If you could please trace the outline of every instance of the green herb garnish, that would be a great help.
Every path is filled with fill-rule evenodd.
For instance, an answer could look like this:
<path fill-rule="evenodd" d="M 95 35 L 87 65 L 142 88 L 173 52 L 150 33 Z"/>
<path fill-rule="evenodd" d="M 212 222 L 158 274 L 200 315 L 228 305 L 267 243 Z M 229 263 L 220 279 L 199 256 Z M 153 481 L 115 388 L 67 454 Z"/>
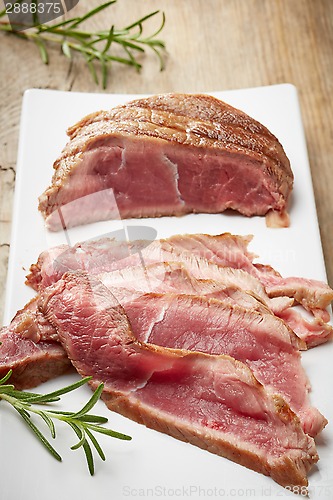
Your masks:
<path fill-rule="evenodd" d="M 161 13 L 162 18 L 159 28 L 149 36 L 144 36 L 143 31 L 144 22 L 160 13 L 159 9 L 147 15 L 121 29 L 116 29 L 113 24 L 109 29 L 101 31 L 85 31 L 80 26 L 86 21 L 118 1 L 112 0 L 97 7 L 80 17 L 74 17 L 52 25 L 40 24 L 22 31 L 22 24 L 16 26 L 5 21 L 0 21 L 0 30 L 26 40 L 33 41 L 38 48 L 42 61 L 47 65 L 49 61 L 48 43 L 60 44 L 63 55 L 71 60 L 73 52 L 79 53 L 83 56 L 93 78 L 97 85 L 100 80 L 96 71 L 95 62 L 101 66 L 101 82 L 104 89 L 107 85 L 108 71 L 111 63 L 116 62 L 128 65 L 140 70 L 142 66 L 138 59 L 138 55 L 144 53 L 146 48 L 150 49 L 157 55 L 161 71 L 164 67 L 162 52 L 165 47 L 164 42 L 157 37 L 164 27 L 165 21 L 165 14 Z M 111 52 L 116 46 L 122 49 L 123 55 Z M 6 15 L 6 8 L 0 12 L 0 19 Z M 13 5 L 20 5 L 23 0 L 13 2 Z"/>
<path fill-rule="evenodd" d="M 94 475 L 94 460 L 91 445 L 92 444 L 101 459 L 105 461 L 105 456 L 101 447 L 93 433 L 100 433 L 112 437 L 124 440 L 131 440 L 129 436 L 101 426 L 109 420 L 106 417 L 94 415 L 88 413 L 94 406 L 99 399 L 103 389 L 103 384 L 99 385 L 88 402 L 84 405 L 82 409 L 76 412 L 58 411 L 50 409 L 40 409 L 32 405 L 45 405 L 59 401 L 61 396 L 78 388 L 87 383 L 92 377 L 86 377 L 74 383 L 63 388 L 47 394 L 40 394 L 16 390 L 14 385 L 6 384 L 12 373 L 11 369 L 0 381 L 0 400 L 6 401 L 17 411 L 39 440 L 46 448 L 59 462 L 63 459 L 61 457 L 42 432 L 31 419 L 31 414 L 37 415 L 44 421 L 50 432 L 52 438 L 56 438 L 56 428 L 53 420 L 63 421 L 68 424 L 78 437 L 79 441 L 70 448 L 73 450 L 83 448 L 86 458 L 90 474 Z"/>

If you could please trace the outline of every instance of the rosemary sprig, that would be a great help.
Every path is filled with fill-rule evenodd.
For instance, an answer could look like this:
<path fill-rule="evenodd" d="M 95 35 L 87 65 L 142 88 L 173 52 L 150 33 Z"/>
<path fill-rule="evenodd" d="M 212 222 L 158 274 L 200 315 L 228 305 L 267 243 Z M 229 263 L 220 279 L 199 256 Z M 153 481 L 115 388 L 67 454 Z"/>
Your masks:
<path fill-rule="evenodd" d="M 45 64 L 49 63 L 48 43 L 60 45 L 63 55 L 71 60 L 74 52 L 82 55 L 96 84 L 99 84 L 100 79 L 104 90 L 107 86 L 108 73 L 111 63 L 116 62 L 131 66 L 139 71 L 143 65 L 139 62 L 138 56 L 144 53 L 147 48 L 151 49 L 156 55 L 159 61 L 160 70 L 164 69 L 163 51 L 165 47 L 164 42 L 157 37 L 165 25 L 165 14 L 161 13 L 161 21 L 157 30 L 148 36 L 144 36 L 143 32 L 144 24 L 147 20 L 159 14 L 159 9 L 128 25 L 122 29 L 116 29 L 113 24 L 109 29 L 95 32 L 82 30 L 82 25 L 86 21 L 118 1 L 114 0 L 102 4 L 80 17 L 74 17 L 51 25 L 41 24 L 22 31 L 22 25 L 11 24 L 6 21 L 0 21 L 0 30 L 26 40 L 33 41 L 38 48 L 42 60 Z M 101 78 L 97 75 L 95 63 L 99 64 L 101 68 Z M 119 46 L 122 50 L 122 54 L 110 51 Z M 5 8 L 0 14 L 0 19 L 6 15 Z M 19 0 L 12 4 L 21 4 L 23 0 Z"/>
<path fill-rule="evenodd" d="M 47 394 L 41 394 L 16 390 L 14 386 L 6 383 L 10 378 L 12 371 L 11 369 L 0 381 L 0 400 L 3 400 L 10 404 L 20 415 L 39 440 L 52 455 L 55 458 L 60 462 L 62 458 L 42 432 L 31 419 L 31 414 L 39 416 L 44 422 L 48 428 L 52 438 L 56 438 L 56 429 L 54 420 L 62 421 L 68 424 L 79 439 L 70 449 L 75 450 L 82 447 L 85 454 L 90 474 L 94 475 L 94 460 L 91 445 L 92 444 L 101 459 L 105 461 L 105 455 L 93 432 L 124 440 L 131 440 L 129 436 L 101 426 L 109 420 L 106 417 L 94 415 L 89 413 L 99 399 L 103 389 L 103 384 L 99 385 L 87 403 L 77 412 L 58 411 L 49 409 L 42 409 L 32 406 L 36 404 L 43 405 L 59 401 L 61 396 L 78 388 L 87 383 L 92 377 L 86 377 L 74 383 L 63 388 Z"/>

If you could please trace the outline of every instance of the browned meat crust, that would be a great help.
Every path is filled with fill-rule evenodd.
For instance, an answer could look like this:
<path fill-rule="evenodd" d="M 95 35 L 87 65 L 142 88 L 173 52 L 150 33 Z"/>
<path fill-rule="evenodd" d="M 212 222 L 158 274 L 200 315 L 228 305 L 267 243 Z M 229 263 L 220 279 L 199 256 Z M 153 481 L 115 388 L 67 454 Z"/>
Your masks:
<path fill-rule="evenodd" d="M 194 211 L 216 212 L 231 207 L 246 215 L 263 215 L 272 209 L 274 213 L 274 225 L 288 225 L 286 210 L 293 183 L 293 176 L 288 158 L 276 137 L 264 126 L 241 111 L 209 95 L 181 94 L 164 94 L 136 100 L 108 111 L 102 111 L 89 115 L 68 130 L 70 141 L 54 164 L 54 173 L 51 186 L 41 195 L 39 209 L 46 218 L 64 203 L 60 191 L 66 189 L 81 166 L 85 153 L 94 151 L 98 148 L 108 146 L 107 141 L 111 138 L 116 139 L 124 148 L 127 141 L 134 141 L 132 147 L 140 148 L 140 141 L 149 144 L 149 149 L 161 149 L 168 157 L 170 144 L 174 149 L 176 157 L 183 156 L 185 147 L 189 156 L 224 155 L 228 161 L 249 165 L 267 178 L 269 184 L 263 187 L 271 196 L 272 200 L 261 207 L 259 197 L 257 211 L 252 205 L 248 208 L 238 200 L 234 203 L 230 200 L 218 209 L 213 204 L 195 207 L 192 200 L 187 202 L 185 193 L 180 192 L 180 203 L 173 202 L 152 211 L 150 207 L 126 207 L 120 211 L 122 217 L 140 216 L 179 215 Z M 254 189 L 252 183 L 248 189 Z M 77 193 L 77 198 L 84 195 Z M 96 218 L 102 217 L 100 213 Z"/>

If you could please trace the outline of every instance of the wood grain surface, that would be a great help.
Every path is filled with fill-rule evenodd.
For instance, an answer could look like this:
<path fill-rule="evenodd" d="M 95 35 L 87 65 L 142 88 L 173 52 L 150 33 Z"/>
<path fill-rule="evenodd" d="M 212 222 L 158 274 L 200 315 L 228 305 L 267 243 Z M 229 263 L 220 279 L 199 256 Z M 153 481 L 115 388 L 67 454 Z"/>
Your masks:
<path fill-rule="evenodd" d="M 114 24 L 121 27 L 156 9 L 164 10 L 166 17 L 166 25 L 161 35 L 167 45 L 166 70 L 159 72 L 155 55 L 147 53 L 142 59 L 143 68 L 139 75 L 134 69 L 114 63 L 106 92 L 125 93 L 150 93 L 180 91 L 194 92 L 233 89 L 289 82 L 298 88 L 308 148 L 324 253 L 329 282 L 333 285 L 333 37 L 333 0 L 145 0 L 119 0 L 108 11 L 90 22 L 90 27 L 104 29 Z M 0 319 L 3 311 L 8 256 L 10 248 L 11 219 L 22 95 L 26 88 L 43 88 L 78 91 L 100 92 L 79 56 L 71 62 L 62 56 L 58 47 L 50 49 L 50 65 L 44 65 L 39 58 L 38 51 L 34 44 L 0 33 L 0 75 L 1 105 L 0 137 Z M 69 15 L 81 14 L 103 2 L 82 0 Z M 52 117 L 46 116 L 46 120 L 52 122 Z"/>

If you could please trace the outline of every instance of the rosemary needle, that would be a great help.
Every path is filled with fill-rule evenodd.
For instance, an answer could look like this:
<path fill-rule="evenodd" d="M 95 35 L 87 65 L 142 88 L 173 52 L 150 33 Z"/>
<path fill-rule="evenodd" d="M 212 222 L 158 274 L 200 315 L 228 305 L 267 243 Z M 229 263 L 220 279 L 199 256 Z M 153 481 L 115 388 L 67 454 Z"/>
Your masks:
<path fill-rule="evenodd" d="M 6 383 L 10 378 L 12 371 L 11 369 L 0 381 L 0 400 L 3 400 L 10 404 L 19 414 L 35 435 L 45 447 L 59 462 L 62 458 L 39 428 L 35 424 L 31 418 L 31 414 L 35 414 L 41 418 L 49 429 L 52 438 L 56 438 L 56 429 L 54 420 L 62 421 L 68 424 L 79 439 L 70 449 L 75 450 L 82 447 L 84 451 L 89 471 L 92 476 L 94 473 L 94 461 L 91 444 L 102 460 L 105 460 L 105 455 L 93 432 L 124 440 L 131 440 L 130 436 L 115 431 L 101 426 L 109 421 L 106 417 L 94 415 L 89 413 L 99 399 L 103 389 L 103 384 L 99 385 L 87 403 L 78 412 L 59 411 L 52 409 L 40 409 L 34 406 L 35 404 L 44 405 L 59 401 L 61 396 L 78 388 L 87 383 L 92 377 L 86 377 L 76 382 L 65 387 L 47 394 L 41 394 L 16 390 L 14 386 Z"/>
<path fill-rule="evenodd" d="M 0 30 L 26 40 L 34 42 L 38 49 L 42 60 L 45 64 L 49 64 L 48 44 L 60 44 L 62 54 L 71 60 L 74 52 L 82 55 L 96 84 L 101 82 L 103 89 L 107 87 L 108 72 L 110 65 L 114 62 L 132 66 L 139 71 L 143 65 L 139 62 L 138 55 L 143 54 L 147 48 L 151 50 L 156 54 L 159 61 L 160 69 L 164 69 L 163 51 L 165 47 L 164 42 L 157 37 L 165 25 L 165 15 L 158 10 L 154 11 L 121 29 L 116 29 L 114 25 L 105 30 L 99 31 L 86 31 L 81 27 L 86 21 L 117 2 L 113 0 L 102 4 L 80 17 L 75 17 L 53 24 L 37 24 L 33 27 L 22 30 L 22 24 L 17 25 L 4 21 L 0 21 Z M 161 14 L 161 21 L 158 29 L 148 36 L 144 36 L 144 23 L 157 15 Z M 101 67 L 101 76 L 99 77 L 96 70 L 96 63 Z M 0 19 L 6 15 L 6 8 L 0 12 Z M 21 4 L 23 0 L 20 0 L 12 4 Z M 117 51 L 117 47 L 121 49 L 122 54 Z"/>

